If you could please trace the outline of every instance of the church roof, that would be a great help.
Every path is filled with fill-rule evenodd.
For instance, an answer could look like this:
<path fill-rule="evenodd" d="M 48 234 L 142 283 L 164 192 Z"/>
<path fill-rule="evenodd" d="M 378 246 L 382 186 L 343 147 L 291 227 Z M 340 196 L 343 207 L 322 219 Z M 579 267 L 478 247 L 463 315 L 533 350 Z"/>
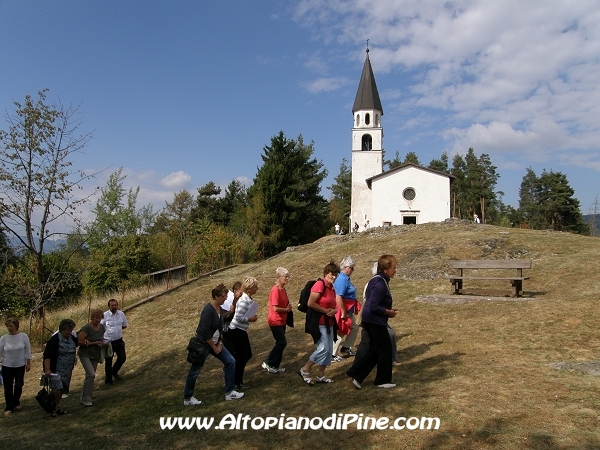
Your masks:
<path fill-rule="evenodd" d="M 358 110 L 369 109 L 375 109 L 380 111 L 383 116 L 383 110 L 377 88 L 368 53 L 369 53 L 369 49 L 367 47 L 367 54 L 362 73 L 357 93 L 352 111 L 353 113 Z"/>
<path fill-rule="evenodd" d="M 412 163 L 404 163 L 399 166 L 387 171 L 381 173 L 365 180 L 369 188 L 371 188 L 372 182 L 377 179 L 395 172 L 399 172 L 411 167 L 424 171 L 428 172 L 449 178 L 451 181 L 456 178 L 456 177 L 451 174 L 433 169 L 423 166 Z"/>

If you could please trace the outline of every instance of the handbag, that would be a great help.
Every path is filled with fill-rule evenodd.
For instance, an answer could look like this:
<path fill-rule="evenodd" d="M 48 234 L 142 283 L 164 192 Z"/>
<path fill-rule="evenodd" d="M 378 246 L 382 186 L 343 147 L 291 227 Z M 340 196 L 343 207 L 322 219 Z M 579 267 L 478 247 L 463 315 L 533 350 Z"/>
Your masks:
<path fill-rule="evenodd" d="M 53 392 L 51 392 L 50 384 L 49 379 L 44 376 L 44 384 L 41 390 L 37 394 L 35 398 L 43 409 L 48 413 L 52 413 L 55 409 L 56 406 L 54 397 Z"/>
<path fill-rule="evenodd" d="M 293 328 L 294 326 L 294 320 L 293 311 L 289 311 L 287 312 L 286 321 L 286 325 Z"/>
<path fill-rule="evenodd" d="M 207 343 L 201 341 L 197 336 L 193 336 L 195 337 L 190 338 L 189 343 L 187 347 L 188 352 L 187 361 L 193 364 L 203 366 L 209 351 L 209 347 Z"/>

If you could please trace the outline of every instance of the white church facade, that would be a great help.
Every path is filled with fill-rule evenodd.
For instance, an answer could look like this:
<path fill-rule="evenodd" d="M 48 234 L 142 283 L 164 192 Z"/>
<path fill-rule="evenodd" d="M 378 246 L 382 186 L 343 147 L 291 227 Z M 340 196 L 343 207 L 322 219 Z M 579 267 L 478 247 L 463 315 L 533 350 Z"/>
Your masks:
<path fill-rule="evenodd" d="M 372 227 L 433 222 L 440 222 L 450 217 L 450 184 L 453 177 L 448 174 L 410 163 L 404 164 L 389 171 L 383 172 L 383 132 L 382 121 L 383 111 L 370 62 L 367 47 L 367 54 L 356 98 L 353 107 L 352 150 L 352 186 L 350 224 L 350 229 L 358 225 L 361 230 L 367 227 Z"/>

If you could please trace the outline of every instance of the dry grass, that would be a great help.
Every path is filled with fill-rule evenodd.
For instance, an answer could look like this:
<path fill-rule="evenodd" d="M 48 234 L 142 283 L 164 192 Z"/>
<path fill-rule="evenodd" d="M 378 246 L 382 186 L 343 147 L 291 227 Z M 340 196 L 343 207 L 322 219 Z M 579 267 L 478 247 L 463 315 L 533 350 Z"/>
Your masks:
<path fill-rule="evenodd" d="M 34 401 L 39 370 L 27 375 L 23 411 L 1 421 L 3 430 L 0 443 L 4 448 L 51 448 L 59 443 L 66 448 L 220 448 L 224 449 L 285 447 L 289 449 L 314 448 L 488 449 L 584 449 L 599 448 L 600 378 L 577 369 L 577 364 L 600 359 L 598 298 L 600 290 L 600 239 L 569 234 L 509 229 L 458 222 L 397 227 L 385 231 L 374 229 L 356 236 L 329 236 L 312 244 L 287 251 L 260 264 L 240 266 L 200 280 L 127 313 L 131 326 L 125 333 L 129 357 L 123 369 L 124 382 L 106 389 L 98 375 L 94 407 L 85 409 L 75 401 L 83 378 L 80 366 L 74 371 L 73 396 L 64 402 L 69 415 L 50 421 Z M 397 332 L 401 364 L 393 369 L 397 390 L 376 390 L 368 377 L 361 391 L 354 391 L 344 373 L 352 361 L 335 364 L 327 372 L 337 383 L 306 387 L 295 373 L 315 348 L 300 322 L 287 333 L 289 343 L 282 362 L 289 372 L 271 376 L 260 369 L 260 364 L 274 343 L 266 322 L 265 300 L 277 266 L 287 267 L 293 275 L 287 292 L 295 299 L 306 280 L 319 276 L 324 264 L 351 254 L 358 262 L 353 280 L 360 291 L 369 277 L 371 264 L 382 253 L 395 253 L 400 261 L 397 277 L 390 283 L 398 314 L 392 323 Z M 210 288 L 221 281 L 229 285 L 248 274 L 259 278 L 260 319 L 249 330 L 254 356 L 247 368 L 245 381 L 252 386 L 240 402 L 223 401 L 221 365 L 210 357 L 195 390 L 206 405 L 192 409 L 182 407 L 183 382 L 188 369 L 184 349 L 197 324 L 200 311 L 209 298 Z M 438 431 L 282 431 L 160 431 L 160 416 L 214 416 L 217 420 L 229 413 L 262 416 L 329 416 L 334 413 L 353 413 L 381 417 L 439 417 L 442 425 Z M 478 259 L 533 258 L 533 267 L 523 288 L 532 301 L 486 301 L 444 305 L 413 301 L 418 296 L 450 293 L 451 285 L 445 278 L 448 259 Z M 472 283 L 474 288 L 510 288 L 494 283 L 489 286 Z M 570 370 L 559 370 L 549 365 L 562 362 Z M 296 313 L 297 323 L 304 315 Z"/>

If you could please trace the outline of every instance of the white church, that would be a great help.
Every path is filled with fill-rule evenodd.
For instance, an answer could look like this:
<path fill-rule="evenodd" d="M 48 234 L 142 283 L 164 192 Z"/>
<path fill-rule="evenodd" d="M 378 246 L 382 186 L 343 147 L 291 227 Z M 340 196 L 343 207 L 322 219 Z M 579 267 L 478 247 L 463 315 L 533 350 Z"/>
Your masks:
<path fill-rule="evenodd" d="M 443 221 L 450 217 L 450 184 L 453 177 L 448 174 L 411 163 L 407 163 L 388 171 L 383 172 L 383 131 L 382 122 L 383 110 L 369 58 L 369 48 L 367 53 L 353 109 L 352 148 L 352 186 L 350 224 L 350 230 L 358 224 L 360 231 L 366 228 L 406 224 L 417 224 Z"/>

